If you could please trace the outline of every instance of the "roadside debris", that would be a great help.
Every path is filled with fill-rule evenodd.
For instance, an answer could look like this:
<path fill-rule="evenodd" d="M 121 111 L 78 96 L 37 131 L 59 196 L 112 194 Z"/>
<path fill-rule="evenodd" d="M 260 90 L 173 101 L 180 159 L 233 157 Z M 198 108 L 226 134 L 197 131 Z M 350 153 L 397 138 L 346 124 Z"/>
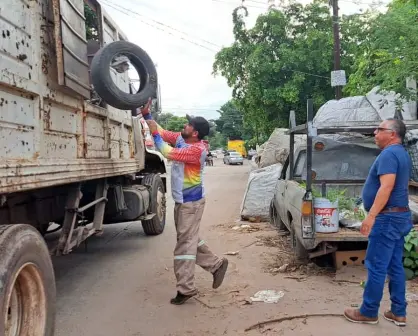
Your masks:
<path fill-rule="evenodd" d="M 284 292 L 283 291 L 269 290 L 263 290 L 258 292 L 252 297 L 250 297 L 251 301 L 254 302 L 276 303 L 284 296 Z"/>
<path fill-rule="evenodd" d="M 418 302 L 418 295 L 416 294 L 411 293 L 407 293 L 406 296 L 407 303 L 408 302 Z"/>
<path fill-rule="evenodd" d="M 304 319 L 304 320 L 311 317 L 343 317 L 343 314 L 342 314 L 320 313 L 318 314 L 307 314 L 301 315 L 289 316 L 277 318 L 270 320 L 259 322 L 249 327 L 244 330 L 246 332 L 253 330 L 259 327 L 262 327 L 267 324 L 278 323 L 282 323 L 280 322 L 298 319 Z"/>
<path fill-rule="evenodd" d="M 233 227 L 232 226 L 232 230 L 238 231 L 240 232 L 247 233 L 256 232 L 261 230 L 261 227 L 252 226 L 247 224 L 243 224 L 241 225 L 237 225 Z"/>
<path fill-rule="evenodd" d="M 224 253 L 224 255 L 235 256 L 239 254 L 239 251 L 232 251 Z"/>

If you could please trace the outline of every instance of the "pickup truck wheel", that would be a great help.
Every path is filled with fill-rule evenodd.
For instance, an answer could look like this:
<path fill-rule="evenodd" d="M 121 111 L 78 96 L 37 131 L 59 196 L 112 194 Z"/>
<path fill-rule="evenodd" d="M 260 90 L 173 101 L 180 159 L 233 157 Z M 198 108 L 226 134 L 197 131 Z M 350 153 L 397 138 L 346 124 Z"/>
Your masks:
<path fill-rule="evenodd" d="M 294 254 L 295 257 L 300 261 L 307 261 L 308 259 L 308 252 L 304 247 L 300 241 L 298 237 L 295 232 L 295 229 L 292 222 L 291 225 L 291 241 Z"/>
<path fill-rule="evenodd" d="M 280 231 L 287 231 L 287 229 L 285 225 L 281 219 L 280 218 L 274 205 L 273 201 L 271 201 L 270 205 L 269 214 L 270 220 L 270 224 L 276 228 Z"/>
<path fill-rule="evenodd" d="M 91 65 L 91 76 L 94 89 L 103 100 L 110 105 L 118 109 L 125 110 L 135 109 L 146 104 L 149 98 L 157 97 L 158 84 L 157 73 L 154 63 L 146 52 L 138 46 L 132 43 L 125 41 L 116 41 L 108 44 L 99 50 L 93 58 Z M 120 90 L 111 77 L 111 65 L 114 59 L 117 55 L 122 55 L 127 57 L 137 71 L 140 79 L 139 91 L 133 94 Z"/>
<path fill-rule="evenodd" d="M 144 231 L 146 235 L 159 235 L 164 231 L 166 219 L 166 203 L 165 190 L 163 182 L 160 176 L 156 174 L 150 174 L 143 177 L 142 184 L 147 186 L 150 190 L 150 201 L 149 212 L 156 214 L 152 219 L 148 220 L 142 220 L 142 226 Z"/>
<path fill-rule="evenodd" d="M 40 234 L 32 226 L 18 224 L 14 225 L 0 225 L 0 251 L 2 251 L 0 261 L 0 335 L 9 336 L 21 336 L 25 335 L 50 336 L 54 335 L 55 319 L 55 305 L 56 291 L 53 267 L 48 249 Z"/>

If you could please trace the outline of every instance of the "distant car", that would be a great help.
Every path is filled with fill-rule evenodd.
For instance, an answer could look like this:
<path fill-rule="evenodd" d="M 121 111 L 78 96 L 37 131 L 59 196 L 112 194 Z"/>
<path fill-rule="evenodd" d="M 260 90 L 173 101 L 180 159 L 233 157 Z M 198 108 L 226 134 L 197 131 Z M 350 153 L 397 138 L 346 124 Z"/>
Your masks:
<path fill-rule="evenodd" d="M 243 158 L 241 154 L 237 152 L 233 151 L 225 154 L 223 160 L 224 164 L 232 165 L 234 164 L 239 165 L 243 165 Z"/>
<path fill-rule="evenodd" d="M 211 154 L 213 158 L 217 158 L 217 152 L 215 151 L 210 151 Z"/>

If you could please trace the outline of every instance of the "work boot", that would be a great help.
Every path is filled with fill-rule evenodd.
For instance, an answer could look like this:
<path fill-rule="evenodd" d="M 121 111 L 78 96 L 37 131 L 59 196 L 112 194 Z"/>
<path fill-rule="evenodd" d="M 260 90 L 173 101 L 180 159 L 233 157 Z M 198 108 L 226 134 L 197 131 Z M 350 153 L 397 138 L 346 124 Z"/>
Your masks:
<path fill-rule="evenodd" d="M 400 317 L 395 315 L 390 311 L 386 311 L 384 314 L 384 318 L 389 321 L 393 323 L 397 326 L 402 327 L 406 326 L 406 317 Z"/>
<path fill-rule="evenodd" d="M 217 289 L 218 288 L 222 285 L 228 266 L 228 259 L 224 258 L 223 259 L 221 266 L 213 273 L 213 289 Z"/>
<path fill-rule="evenodd" d="M 181 305 L 185 303 L 185 302 L 197 294 L 187 295 L 185 295 L 179 292 L 177 292 L 177 296 L 176 297 L 171 299 L 170 302 L 172 304 L 177 305 Z"/>
<path fill-rule="evenodd" d="M 361 314 L 359 309 L 347 309 L 344 311 L 344 315 L 347 320 L 354 323 L 371 324 L 377 324 L 378 322 L 378 317 L 372 318 L 367 317 Z"/>

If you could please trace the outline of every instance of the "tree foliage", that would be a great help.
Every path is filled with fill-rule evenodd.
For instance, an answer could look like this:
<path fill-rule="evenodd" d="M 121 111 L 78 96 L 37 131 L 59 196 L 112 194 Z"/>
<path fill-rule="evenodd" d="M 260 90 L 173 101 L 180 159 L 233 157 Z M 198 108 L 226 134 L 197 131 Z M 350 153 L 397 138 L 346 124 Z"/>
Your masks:
<path fill-rule="evenodd" d="M 86 39 L 89 40 L 94 40 L 98 41 L 99 37 L 98 32 L 98 18 L 96 12 L 91 9 L 90 6 L 85 3 L 84 6 L 84 12 L 86 19 Z"/>
<path fill-rule="evenodd" d="M 287 126 L 289 111 L 293 109 L 297 112 L 299 121 L 303 121 L 305 116 L 306 98 L 313 97 L 316 107 L 333 98 L 334 92 L 330 84 L 329 74 L 332 69 L 333 59 L 333 53 L 332 20 L 328 5 L 319 1 L 305 6 L 295 3 L 289 5 L 280 10 L 272 9 L 265 14 L 259 16 L 255 25 L 252 29 L 246 29 L 244 19 L 247 13 L 246 9 L 242 7 L 235 9 L 233 14 L 235 42 L 229 47 L 222 49 L 216 56 L 213 68 L 215 74 L 224 76 L 229 84 L 233 89 L 233 96 L 239 108 L 244 113 L 244 121 L 250 123 L 256 127 L 261 134 L 265 132 L 270 133 L 273 128 L 279 126 Z M 351 68 L 352 58 L 347 57 L 344 62 L 345 67 Z M 355 42 L 347 41 L 344 45 L 350 46 Z"/>
<path fill-rule="evenodd" d="M 387 12 L 370 17 L 367 26 L 363 27 L 366 37 L 363 43 L 358 46 L 357 57 L 354 66 L 355 72 L 351 74 L 348 84 L 345 90 L 348 94 L 353 95 L 363 94 L 376 86 L 380 86 L 383 91 L 394 91 L 401 94 L 402 96 L 410 98 L 411 93 L 406 86 L 406 79 L 409 77 L 418 78 L 418 8 L 414 2 L 401 0 L 392 2 L 389 7 Z"/>
<path fill-rule="evenodd" d="M 306 98 L 312 98 L 316 109 L 329 100 L 334 99 L 334 90 L 330 84 L 330 73 L 333 69 L 333 42 L 332 19 L 328 2 L 315 0 L 307 5 L 292 3 L 279 9 L 271 9 L 266 13 L 259 16 L 254 27 L 247 30 L 244 20 L 248 13 L 245 7 L 236 8 L 232 15 L 234 26 L 233 30 L 235 41 L 231 46 L 222 49 L 215 57 L 212 73 L 225 77 L 229 86 L 233 89 L 234 104 L 243 115 L 244 125 L 258 136 L 263 137 L 271 133 L 273 127 L 287 127 L 289 111 L 295 110 L 298 122 L 304 122 L 306 117 Z M 341 40 L 341 68 L 345 70 L 349 81 L 344 91 L 345 96 L 354 95 L 363 95 L 377 85 L 386 90 L 393 90 L 404 95 L 408 93 L 405 87 L 406 76 L 418 78 L 418 14 L 415 0 L 395 0 L 386 13 L 378 13 L 372 10 L 359 14 L 345 15 L 340 18 Z"/>
<path fill-rule="evenodd" d="M 160 125 L 162 127 L 167 130 L 175 132 L 179 132 L 183 130 L 184 126 L 188 123 L 188 120 L 184 117 L 182 117 L 176 116 L 170 113 L 162 113 L 157 116 L 156 120 Z"/>
<path fill-rule="evenodd" d="M 220 117 L 215 121 L 216 125 L 216 129 L 226 138 L 233 140 L 238 139 L 242 139 L 243 133 L 243 118 L 242 114 L 232 100 L 223 105 L 220 109 Z"/>

